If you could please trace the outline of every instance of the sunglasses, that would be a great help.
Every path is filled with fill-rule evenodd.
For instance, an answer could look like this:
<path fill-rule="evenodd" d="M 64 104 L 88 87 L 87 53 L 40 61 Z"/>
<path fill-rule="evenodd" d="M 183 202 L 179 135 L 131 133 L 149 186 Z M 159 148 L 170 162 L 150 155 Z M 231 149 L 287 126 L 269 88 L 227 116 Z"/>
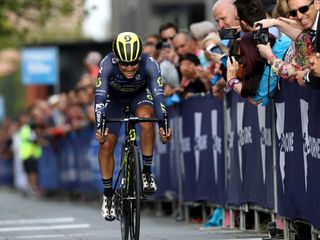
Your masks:
<path fill-rule="evenodd" d="M 296 10 L 293 10 L 289 11 L 289 16 L 294 17 L 298 16 L 297 15 L 297 11 L 298 11 L 302 14 L 304 14 L 308 11 L 310 6 L 314 3 L 314 0 L 313 0 L 307 5 L 302 6 Z"/>
<path fill-rule="evenodd" d="M 130 66 L 135 66 L 139 63 L 140 59 L 140 58 L 136 60 L 131 62 L 126 62 L 120 61 L 118 60 L 119 65 L 123 66 L 127 66 L 125 67 Z"/>
<path fill-rule="evenodd" d="M 161 38 L 162 42 L 167 42 L 169 40 L 173 41 L 171 40 L 173 40 L 175 36 L 171 36 L 173 37 Z"/>

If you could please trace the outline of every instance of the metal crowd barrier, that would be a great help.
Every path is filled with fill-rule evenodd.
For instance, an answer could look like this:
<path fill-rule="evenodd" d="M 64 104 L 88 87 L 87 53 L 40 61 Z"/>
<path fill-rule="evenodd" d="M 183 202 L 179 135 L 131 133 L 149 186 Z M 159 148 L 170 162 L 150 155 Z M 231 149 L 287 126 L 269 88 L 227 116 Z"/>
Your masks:
<path fill-rule="evenodd" d="M 233 209 L 240 212 L 240 229 L 245 229 L 245 214 L 250 208 L 255 214 L 255 230 L 259 230 L 259 211 L 271 214 L 273 219 L 277 216 L 283 216 L 286 220 L 299 219 L 311 224 L 314 238 L 320 228 L 320 194 L 318 182 L 318 173 L 320 169 L 320 112 L 319 108 L 320 98 L 319 91 L 306 87 L 302 88 L 295 84 L 282 82 L 280 93 L 265 107 L 252 105 L 233 92 L 227 93 L 224 102 L 209 95 L 200 95 L 192 97 L 169 108 L 170 124 L 174 132 L 173 139 L 168 145 L 163 145 L 157 140 L 155 150 L 153 171 L 156 177 L 159 188 L 153 199 L 159 201 L 169 200 L 175 202 L 178 214 L 186 214 L 186 206 L 199 202 L 211 206 L 223 208 L 224 217 L 230 211 L 230 227 L 235 227 Z M 44 189 L 91 191 L 102 191 L 97 155 L 98 145 L 95 139 L 94 129 L 88 128 L 62 137 L 53 144 L 44 147 L 43 155 L 39 163 L 40 186 Z M 118 144 L 116 156 L 120 155 Z M 115 172 L 119 165 L 117 162 Z"/>

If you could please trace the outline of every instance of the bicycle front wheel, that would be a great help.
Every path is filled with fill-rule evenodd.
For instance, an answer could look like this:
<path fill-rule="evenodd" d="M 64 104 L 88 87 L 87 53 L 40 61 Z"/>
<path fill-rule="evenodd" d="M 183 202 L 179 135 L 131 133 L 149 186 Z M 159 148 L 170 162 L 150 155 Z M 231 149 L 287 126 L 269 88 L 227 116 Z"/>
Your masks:
<path fill-rule="evenodd" d="M 131 176 L 130 187 L 131 191 L 132 201 L 129 201 L 130 205 L 130 214 L 131 212 L 130 221 L 130 239 L 133 240 L 139 240 L 140 232 L 140 219 L 141 197 L 141 173 L 140 166 L 139 155 L 137 147 L 133 147 L 132 152 L 131 170 Z"/>

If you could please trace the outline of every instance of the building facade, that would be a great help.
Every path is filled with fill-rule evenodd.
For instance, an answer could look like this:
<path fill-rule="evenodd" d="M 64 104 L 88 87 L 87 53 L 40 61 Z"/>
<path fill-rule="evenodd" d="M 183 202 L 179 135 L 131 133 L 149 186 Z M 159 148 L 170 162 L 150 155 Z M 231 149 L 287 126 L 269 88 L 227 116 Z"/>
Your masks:
<path fill-rule="evenodd" d="M 147 34 L 158 33 L 158 29 L 161 24 L 167 22 L 172 22 L 177 23 L 180 29 L 188 30 L 190 24 L 196 22 L 206 20 L 213 21 L 212 14 L 212 7 L 216 0 L 138 0 L 112 0 L 112 23 L 111 30 L 114 35 L 123 31 L 133 31 L 143 36 Z"/>

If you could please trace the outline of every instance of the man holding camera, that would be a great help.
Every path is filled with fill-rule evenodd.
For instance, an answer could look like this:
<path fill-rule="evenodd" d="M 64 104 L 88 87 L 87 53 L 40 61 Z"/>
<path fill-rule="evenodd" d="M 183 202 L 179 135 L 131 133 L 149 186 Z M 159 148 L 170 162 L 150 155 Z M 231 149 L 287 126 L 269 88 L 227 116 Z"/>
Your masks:
<path fill-rule="evenodd" d="M 225 30 L 226 33 L 231 32 L 235 30 L 238 32 L 240 29 L 239 19 L 238 21 L 236 15 L 236 10 L 233 4 L 234 0 L 217 0 L 212 9 L 212 15 L 216 23 L 217 30 L 222 31 L 220 30 Z M 214 86 L 212 86 L 212 92 L 214 96 L 222 96 L 223 90 L 226 86 L 226 83 L 225 78 L 220 78 L 222 79 L 218 80 Z M 233 40 L 223 40 L 220 35 L 221 41 L 221 43 L 229 49 L 231 45 L 232 47 Z M 221 73 L 226 72 L 222 69 L 220 69 Z M 223 64 L 222 67 L 223 69 Z"/>

